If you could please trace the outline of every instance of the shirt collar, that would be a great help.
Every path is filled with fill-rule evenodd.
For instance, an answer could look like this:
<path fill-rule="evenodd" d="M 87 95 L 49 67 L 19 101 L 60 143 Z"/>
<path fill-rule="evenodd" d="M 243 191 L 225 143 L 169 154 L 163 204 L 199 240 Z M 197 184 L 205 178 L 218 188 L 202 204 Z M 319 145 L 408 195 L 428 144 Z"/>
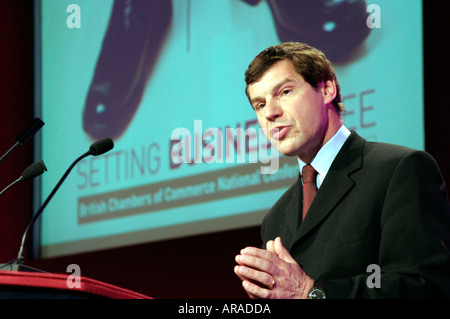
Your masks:
<path fill-rule="evenodd" d="M 316 185 L 319 188 L 330 168 L 332 163 L 351 132 L 343 125 L 342 125 L 332 138 L 320 149 L 311 163 L 310 163 L 318 173 Z M 299 170 L 301 174 L 302 169 L 307 163 L 302 162 L 298 157 Z"/>

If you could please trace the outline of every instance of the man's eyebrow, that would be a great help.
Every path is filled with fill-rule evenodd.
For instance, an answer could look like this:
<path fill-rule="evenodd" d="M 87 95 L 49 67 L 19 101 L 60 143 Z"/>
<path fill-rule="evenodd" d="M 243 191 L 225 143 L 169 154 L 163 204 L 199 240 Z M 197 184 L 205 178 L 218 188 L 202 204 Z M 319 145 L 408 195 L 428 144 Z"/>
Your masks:
<path fill-rule="evenodd" d="M 285 78 L 273 86 L 270 90 L 270 92 L 274 92 L 278 91 L 280 87 L 281 87 L 287 83 L 295 81 L 291 78 Z M 251 99 L 250 100 L 251 105 L 252 105 L 256 102 L 263 100 L 264 100 L 264 97 L 258 97 L 258 96 Z"/>

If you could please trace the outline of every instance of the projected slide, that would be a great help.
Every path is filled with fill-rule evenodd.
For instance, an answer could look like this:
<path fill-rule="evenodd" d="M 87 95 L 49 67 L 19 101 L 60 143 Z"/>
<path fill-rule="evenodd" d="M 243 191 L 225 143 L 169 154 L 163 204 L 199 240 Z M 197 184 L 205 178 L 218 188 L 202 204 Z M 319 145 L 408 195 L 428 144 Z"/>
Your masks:
<path fill-rule="evenodd" d="M 367 139 L 388 142 L 423 149 L 422 16 L 421 1 L 376 1 L 188 0 L 41 0 L 40 42 L 41 100 L 37 112 L 46 124 L 42 131 L 41 155 L 49 171 L 42 177 L 41 200 L 45 199 L 72 162 L 97 139 L 108 137 L 114 139 L 115 149 L 101 156 L 84 158 L 75 168 L 49 204 L 41 218 L 41 239 L 42 257 L 50 257 L 259 225 L 264 215 L 279 197 L 298 178 L 298 165 L 295 158 L 282 157 L 272 148 L 260 130 L 254 113 L 245 95 L 244 73 L 251 60 L 262 50 L 271 45 L 286 41 L 302 41 L 322 49 L 335 66 L 347 111 L 344 115 L 346 125 Z"/>

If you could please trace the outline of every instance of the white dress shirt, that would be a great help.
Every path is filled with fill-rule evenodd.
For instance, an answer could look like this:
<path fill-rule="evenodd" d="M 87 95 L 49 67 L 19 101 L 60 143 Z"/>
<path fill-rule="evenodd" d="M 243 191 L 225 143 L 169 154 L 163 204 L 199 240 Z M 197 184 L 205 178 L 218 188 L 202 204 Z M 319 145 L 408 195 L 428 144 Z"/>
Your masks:
<path fill-rule="evenodd" d="M 343 145 L 351 133 L 343 124 L 333 137 L 320 149 L 311 163 L 310 163 L 313 167 L 318 173 L 316 183 L 319 189 L 335 158 Z M 307 164 L 298 159 L 300 173 L 302 172 L 302 168 Z"/>

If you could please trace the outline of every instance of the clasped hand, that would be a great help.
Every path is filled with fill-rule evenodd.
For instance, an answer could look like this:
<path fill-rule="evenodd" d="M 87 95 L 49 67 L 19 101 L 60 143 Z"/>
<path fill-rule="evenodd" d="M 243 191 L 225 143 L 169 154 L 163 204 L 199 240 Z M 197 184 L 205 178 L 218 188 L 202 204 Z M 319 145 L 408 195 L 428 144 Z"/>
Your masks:
<path fill-rule="evenodd" d="M 234 269 L 235 273 L 242 281 L 243 286 L 250 298 L 279 299 L 306 299 L 310 290 L 313 286 L 314 282 L 302 269 L 282 244 L 280 236 L 275 239 L 267 242 L 265 250 L 253 247 L 248 247 L 241 250 L 240 255 L 237 255 L 235 259 L 238 264 Z"/>

